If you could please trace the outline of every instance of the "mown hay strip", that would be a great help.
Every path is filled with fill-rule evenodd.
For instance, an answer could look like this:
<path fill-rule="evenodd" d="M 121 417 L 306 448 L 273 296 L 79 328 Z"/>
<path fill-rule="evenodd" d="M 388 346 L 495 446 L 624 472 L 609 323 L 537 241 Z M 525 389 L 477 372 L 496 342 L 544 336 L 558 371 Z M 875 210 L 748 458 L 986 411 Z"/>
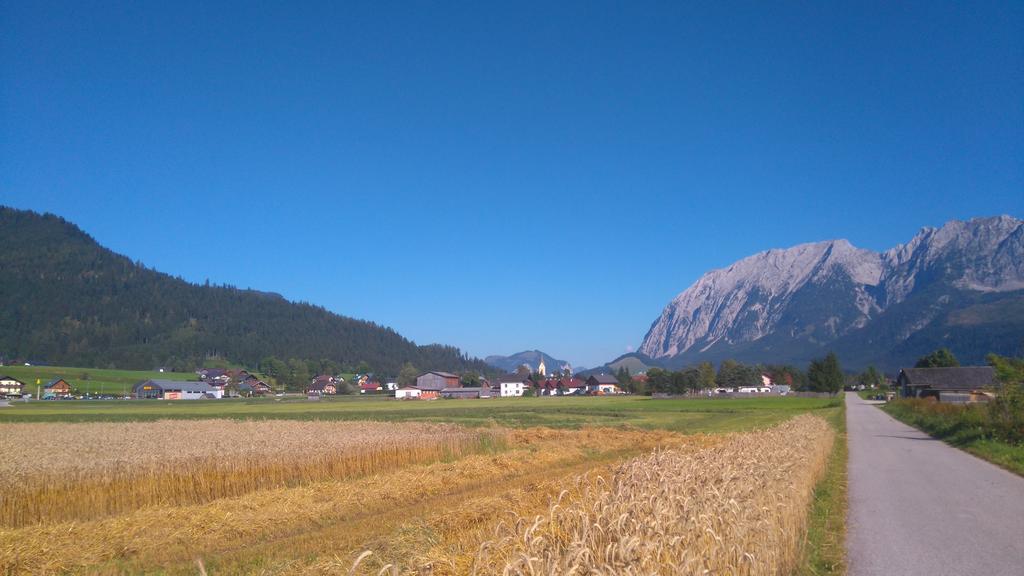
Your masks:
<path fill-rule="evenodd" d="M 833 429 L 820 417 L 803 415 L 763 432 L 735 435 L 721 445 L 695 454 L 664 450 L 628 461 L 610 478 L 580 479 L 571 502 L 553 502 L 546 515 L 529 518 L 518 517 L 498 527 L 493 540 L 483 543 L 472 568 L 474 574 L 707 574 L 773 575 L 790 573 L 797 564 L 813 489 L 825 469 L 834 438 Z"/>

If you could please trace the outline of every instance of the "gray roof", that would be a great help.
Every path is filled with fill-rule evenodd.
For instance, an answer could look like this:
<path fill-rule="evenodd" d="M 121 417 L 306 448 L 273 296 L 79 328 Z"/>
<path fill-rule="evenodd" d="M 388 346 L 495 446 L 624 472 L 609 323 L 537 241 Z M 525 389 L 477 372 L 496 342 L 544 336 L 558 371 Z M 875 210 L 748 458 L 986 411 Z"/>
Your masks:
<path fill-rule="evenodd" d="M 145 384 L 149 384 L 157 387 L 164 391 L 177 391 L 193 393 L 204 393 L 213 391 L 214 387 L 205 382 L 189 381 L 159 380 L 148 380 L 136 384 L 135 388 L 138 388 Z"/>
<path fill-rule="evenodd" d="M 491 380 L 492 382 L 497 383 L 522 383 L 526 381 L 528 377 L 510 373 Z"/>
<path fill-rule="evenodd" d="M 909 368 L 901 370 L 901 377 L 905 378 L 906 385 L 915 388 L 920 387 L 937 390 L 974 390 L 998 385 L 993 368 L 989 366 L 973 366 L 969 367 L 921 368 Z"/>
<path fill-rule="evenodd" d="M 600 384 L 611 384 L 618 385 L 619 383 L 618 379 L 614 375 L 606 374 L 599 374 L 597 375 L 593 375 L 590 377 L 594 379 Z"/>
<path fill-rule="evenodd" d="M 430 371 L 420 375 L 420 377 L 430 374 L 435 374 L 447 378 L 459 378 L 458 375 L 446 372 L 436 371 Z"/>

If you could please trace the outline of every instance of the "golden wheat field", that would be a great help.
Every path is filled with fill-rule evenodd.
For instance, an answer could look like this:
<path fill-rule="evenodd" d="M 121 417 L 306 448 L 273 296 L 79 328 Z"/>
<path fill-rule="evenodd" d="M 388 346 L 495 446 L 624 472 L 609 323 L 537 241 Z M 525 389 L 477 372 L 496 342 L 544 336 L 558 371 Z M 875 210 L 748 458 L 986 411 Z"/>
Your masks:
<path fill-rule="evenodd" d="M 453 425 L 376 423 L 187 421 L 115 424 L 0 424 L 18 439 L 3 446 L 0 472 L 16 477 L 17 499 L 4 498 L 0 535 L 0 573 L 165 574 L 699 574 L 785 574 L 797 562 L 811 490 L 823 470 L 834 433 L 819 417 L 801 416 L 770 429 L 743 434 L 687 435 L 655 430 L 587 428 L 577 430 L 468 428 Z M 52 483 L 53 489 L 30 488 L 41 483 Z"/>
<path fill-rule="evenodd" d="M 573 486 L 563 491 L 546 513 L 532 517 L 519 515 L 499 525 L 492 539 L 482 543 L 469 571 L 474 574 L 692 574 L 742 574 L 755 575 L 790 574 L 795 567 L 814 486 L 824 471 L 833 440 L 832 430 L 824 420 L 805 414 L 765 432 L 736 435 L 720 445 L 694 453 L 662 449 L 626 462 L 607 477 L 579 478 Z"/>
<path fill-rule="evenodd" d="M 172 420 L 149 423 L 38 424 L 2 424 L 6 442 L 0 450 L 0 475 L 9 482 L 0 507 L 0 526 L 18 526 L 45 521 L 81 520 L 158 504 L 188 504 L 260 490 L 361 475 L 397 466 L 468 454 L 502 442 L 502 434 L 495 431 L 473 431 L 447 424 L 410 424 L 305 422 L 294 421 Z"/>

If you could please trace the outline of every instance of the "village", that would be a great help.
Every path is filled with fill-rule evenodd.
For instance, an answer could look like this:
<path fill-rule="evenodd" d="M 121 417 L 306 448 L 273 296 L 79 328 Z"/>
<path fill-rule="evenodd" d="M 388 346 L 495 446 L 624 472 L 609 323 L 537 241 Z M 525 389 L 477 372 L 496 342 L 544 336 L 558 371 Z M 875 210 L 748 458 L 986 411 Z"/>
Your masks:
<path fill-rule="evenodd" d="M 122 395 L 81 393 L 64 378 L 37 381 L 35 388 L 10 376 L 0 375 L 0 403 L 18 399 L 63 400 L 215 400 L 235 398 L 288 397 L 304 397 L 311 402 L 333 397 L 356 396 L 414 400 L 510 398 L 515 397 L 608 396 L 633 394 L 636 387 L 647 385 L 649 375 L 643 372 L 628 376 L 629 389 L 624 385 L 622 375 L 604 374 L 574 375 L 568 370 L 549 373 L 542 360 L 535 370 L 524 364 L 515 372 L 493 377 L 475 377 L 470 386 L 461 375 L 443 371 L 426 371 L 404 385 L 392 379 L 376 377 L 372 374 L 336 375 L 323 374 L 312 377 L 303 390 L 277 390 L 257 375 L 244 369 L 202 368 L 195 371 L 196 380 L 181 380 L 154 378 L 139 381 Z M 992 398 L 995 373 L 988 365 L 950 368 L 910 368 L 901 370 L 896 378 L 887 384 L 888 393 L 878 395 L 876 399 L 887 400 L 896 396 L 926 398 L 960 404 L 986 402 Z M 760 385 L 718 386 L 687 392 L 685 396 L 723 398 L 764 396 L 817 395 L 821 393 L 794 391 L 791 383 L 778 383 L 769 373 L 760 373 Z M 654 392 L 652 396 L 665 398 L 673 395 Z M 849 390 L 864 390 L 864 386 L 847 386 Z"/>
<path fill-rule="evenodd" d="M 349 394 L 390 397 L 402 400 L 460 399 L 502 397 L 581 395 L 613 395 L 626 393 L 615 376 L 603 374 L 590 376 L 585 379 L 569 375 L 548 375 L 540 377 L 545 368 L 542 363 L 536 373 L 508 374 L 494 378 L 478 378 L 478 386 L 465 386 L 459 375 L 442 371 L 429 371 L 416 376 L 415 381 L 403 386 L 394 380 L 377 378 L 372 374 L 354 374 L 348 381 L 344 376 L 323 374 L 313 377 L 301 392 L 275 391 L 271 385 L 245 369 L 202 368 L 196 371 L 196 380 L 149 379 L 137 382 L 126 395 L 82 395 L 65 378 L 54 378 L 44 383 L 40 380 L 34 387 L 8 375 L 0 376 L 0 399 L 71 400 L 75 399 L 208 400 L 231 398 L 254 398 L 272 396 L 303 395 L 310 400 Z"/>

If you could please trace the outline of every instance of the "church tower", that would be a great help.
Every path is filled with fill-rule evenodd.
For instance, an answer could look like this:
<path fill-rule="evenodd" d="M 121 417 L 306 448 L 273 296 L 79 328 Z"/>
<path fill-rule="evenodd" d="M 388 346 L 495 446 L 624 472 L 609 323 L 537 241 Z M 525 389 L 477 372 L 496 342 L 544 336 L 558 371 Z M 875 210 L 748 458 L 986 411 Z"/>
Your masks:
<path fill-rule="evenodd" d="M 543 376 L 547 376 L 546 367 L 544 361 L 543 356 L 540 357 L 540 362 L 538 368 L 538 372 Z"/>

